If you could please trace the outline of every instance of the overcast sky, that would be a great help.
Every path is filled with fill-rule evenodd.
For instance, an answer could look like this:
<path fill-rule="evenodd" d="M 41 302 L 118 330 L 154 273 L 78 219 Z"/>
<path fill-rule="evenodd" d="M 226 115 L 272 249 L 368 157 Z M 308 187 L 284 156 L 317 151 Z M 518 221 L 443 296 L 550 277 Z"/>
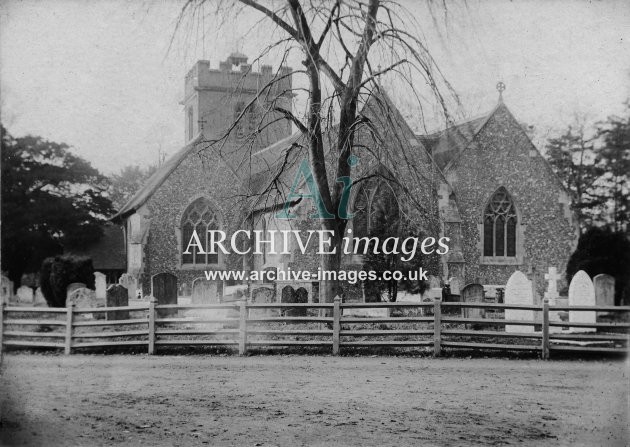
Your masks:
<path fill-rule="evenodd" d="M 205 22 L 206 32 L 189 29 L 191 35 L 178 34 L 171 51 L 167 51 L 181 3 L 177 1 L 133 1 L 127 0 L 77 1 L 3 1 L 0 6 L 0 77 L 2 122 L 13 135 L 33 134 L 71 145 L 75 151 L 107 174 L 127 165 L 156 163 L 159 150 L 171 155 L 184 141 L 184 118 L 182 106 L 184 75 L 197 59 L 209 59 L 213 68 L 232 51 L 239 50 L 253 57 L 271 38 L 264 33 L 250 33 L 251 24 L 260 16 L 247 15 L 220 28 L 211 16 Z M 622 111 L 623 102 L 630 97 L 630 1 L 522 1 L 516 2 L 471 0 L 449 6 L 446 20 L 439 10 L 433 18 L 424 9 L 408 3 L 420 24 L 437 63 L 462 99 L 463 108 L 456 111 L 458 116 L 476 116 L 490 110 L 497 102 L 496 82 L 506 82 L 505 102 L 519 120 L 535 126 L 541 138 L 569 125 L 577 114 L 593 122 Z M 404 92 L 391 92 L 394 98 L 404 96 Z M 428 126 L 440 126 L 439 120 L 433 120 Z M 268 58 L 266 62 L 276 66 L 278 62 Z"/>

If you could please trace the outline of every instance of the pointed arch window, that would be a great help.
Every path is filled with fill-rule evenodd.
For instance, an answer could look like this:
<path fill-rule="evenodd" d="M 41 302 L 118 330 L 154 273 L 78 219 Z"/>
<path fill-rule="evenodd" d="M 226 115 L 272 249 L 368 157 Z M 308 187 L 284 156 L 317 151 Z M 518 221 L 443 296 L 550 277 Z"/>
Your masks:
<path fill-rule="evenodd" d="M 354 237 L 364 237 L 376 233 L 381 233 L 393 231 L 398 228 L 400 217 L 400 212 L 397 198 L 393 190 L 388 184 L 382 182 L 371 187 L 362 185 L 354 200 L 353 212 L 354 216 L 352 220 Z"/>
<path fill-rule="evenodd" d="M 201 266 L 206 265 L 218 264 L 218 254 L 200 253 L 197 247 L 193 247 L 188 254 L 184 253 L 187 249 L 195 229 L 204 248 L 208 246 L 208 230 L 219 230 L 218 221 L 216 215 L 207 199 L 201 198 L 191 203 L 184 213 L 182 220 L 182 236 L 181 240 L 182 248 L 182 264 L 189 265 L 197 265 Z"/>
<path fill-rule="evenodd" d="M 516 257 L 516 232 L 518 219 L 515 207 L 512 199 L 506 189 L 501 186 L 494 194 L 488 203 L 484 211 L 483 226 L 483 255 L 487 257 Z"/>

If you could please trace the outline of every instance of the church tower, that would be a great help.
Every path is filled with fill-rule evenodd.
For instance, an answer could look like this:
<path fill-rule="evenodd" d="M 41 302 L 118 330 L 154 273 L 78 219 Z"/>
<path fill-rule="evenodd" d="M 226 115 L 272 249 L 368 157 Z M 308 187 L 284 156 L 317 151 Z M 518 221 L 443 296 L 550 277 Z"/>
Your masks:
<path fill-rule="evenodd" d="M 239 53 L 231 53 L 226 61 L 220 63 L 219 69 L 211 69 L 209 60 L 199 60 L 187 74 L 185 80 L 185 97 L 183 101 L 185 117 L 185 139 L 186 143 L 202 132 L 205 140 L 214 140 L 222 138 L 240 115 L 244 114 L 238 125 L 232 129 L 224 147 L 231 150 L 254 145 L 259 148 L 265 147 L 291 134 L 292 127 L 289 121 L 283 119 L 276 121 L 281 115 L 272 111 L 275 106 L 292 111 L 292 90 L 291 68 L 282 65 L 275 73 L 270 65 L 262 65 L 259 72 L 255 72 L 246 55 Z M 262 89 L 274 79 L 273 87 L 266 90 L 250 105 Z"/>

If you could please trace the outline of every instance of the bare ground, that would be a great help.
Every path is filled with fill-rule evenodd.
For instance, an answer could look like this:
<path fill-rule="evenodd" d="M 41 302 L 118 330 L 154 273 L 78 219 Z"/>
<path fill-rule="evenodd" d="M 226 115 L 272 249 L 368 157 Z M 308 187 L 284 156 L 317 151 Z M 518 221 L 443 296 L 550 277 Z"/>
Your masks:
<path fill-rule="evenodd" d="M 355 446 L 558 445 L 628 445 L 628 365 L 626 361 L 555 361 L 484 359 L 436 359 L 404 357 L 259 356 L 247 357 L 225 356 L 61 355 L 9 354 L 4 357 L 0 384 L 2 412 L 0 442 L 4 445 L 82 446 L 103 445 L 214 445 L 255 446 L 346 445 Z"/>

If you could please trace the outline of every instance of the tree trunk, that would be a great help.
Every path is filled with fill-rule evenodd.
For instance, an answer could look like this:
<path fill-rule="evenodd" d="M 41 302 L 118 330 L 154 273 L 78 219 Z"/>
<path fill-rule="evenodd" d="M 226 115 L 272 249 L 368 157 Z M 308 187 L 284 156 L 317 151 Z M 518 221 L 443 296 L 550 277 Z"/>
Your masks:
<path fill-rule="evenodd" d="M 321 263 L 322 272 L 333 271 L 338 273 L 341 266 L 342 250 L 342 240 L 343 230 L 335 219 L 322 220 L 322 229 L 334 231 L 334 235 L 332 238 L 329 251 L 335 250 L 335 254 L 321 254 Z M 341 296 L 342 292 L 338 279 L 331 279 L 325 278 L 321 283 L 320 291 L 321 295 L 321 302 L 327 303 L 331 303 L 337 295 Z"/>

